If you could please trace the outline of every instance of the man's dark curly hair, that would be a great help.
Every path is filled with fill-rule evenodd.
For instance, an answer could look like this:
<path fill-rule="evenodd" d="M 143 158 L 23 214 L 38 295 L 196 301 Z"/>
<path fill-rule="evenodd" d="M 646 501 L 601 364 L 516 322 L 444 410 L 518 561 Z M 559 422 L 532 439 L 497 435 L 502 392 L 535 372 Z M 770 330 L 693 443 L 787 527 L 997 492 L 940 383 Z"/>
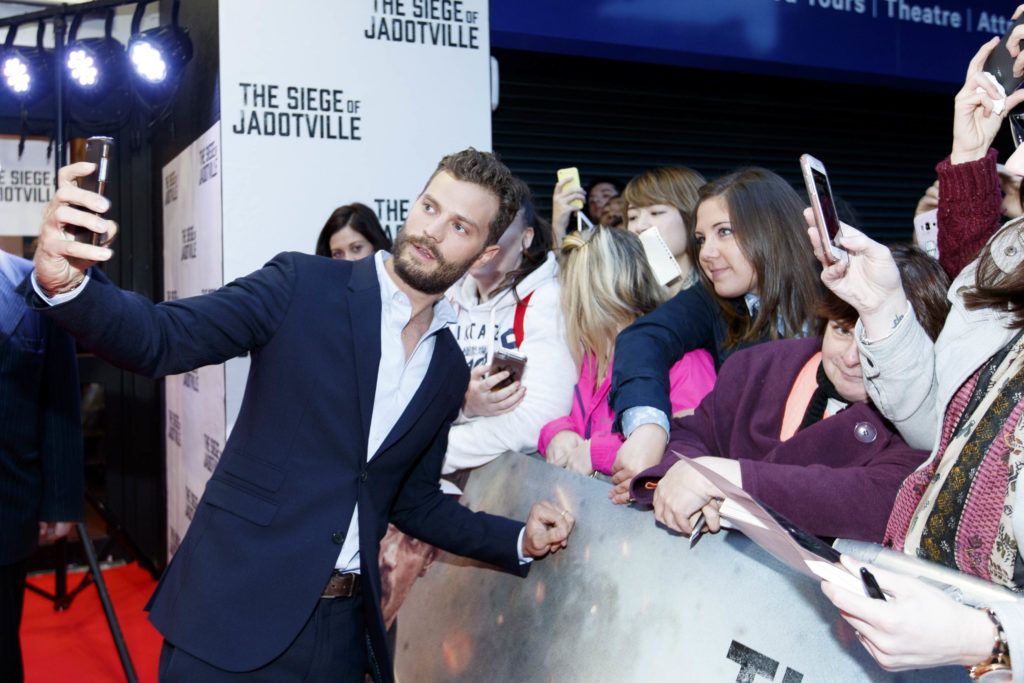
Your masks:
<path fill-rule="evenodd" d="M 471 147 L 464 150 L 450 154 L 441 159 L 430 181 L 440 172 L 445 171 L 458 180 L 475 184 L 485 188 L 499 199 L 499 208 L 497 214 L 490 224 L 486 247 L 495 244 L 517 215 L 522 201 L 520 185 L 516 183 L 513 175 L 506 165 L 494 153 L 482 152 Z"/>

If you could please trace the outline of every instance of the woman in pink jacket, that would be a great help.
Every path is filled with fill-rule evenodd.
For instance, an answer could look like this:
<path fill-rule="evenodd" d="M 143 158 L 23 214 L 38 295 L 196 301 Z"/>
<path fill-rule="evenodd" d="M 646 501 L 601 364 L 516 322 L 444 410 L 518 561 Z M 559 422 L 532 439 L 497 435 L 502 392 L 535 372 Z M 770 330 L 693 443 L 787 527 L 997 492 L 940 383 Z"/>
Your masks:
<path fill-rule="evenodd" d="M 580 372 L 570 415 L 549 422 L 541 429 L 538 448 L 550 463 L 588 475 L 595 471 L 610 475 L 623 436 L 612 431 L 614 415 L 608 403 L 615 340 L 618 333 L 637 318 L 651 311 L 663 302 L 665 293 L 651 271 L 638 238 L 625 230 L 596 228 L 569 234 L 562 243 L 560 279 L 567 340 Z M 672 367 L 669 375 L 672 412 L 689 414 L 713 387 L 715 379 L 713 360 L 708 352 L 702 349 L 687 353 Z"/>

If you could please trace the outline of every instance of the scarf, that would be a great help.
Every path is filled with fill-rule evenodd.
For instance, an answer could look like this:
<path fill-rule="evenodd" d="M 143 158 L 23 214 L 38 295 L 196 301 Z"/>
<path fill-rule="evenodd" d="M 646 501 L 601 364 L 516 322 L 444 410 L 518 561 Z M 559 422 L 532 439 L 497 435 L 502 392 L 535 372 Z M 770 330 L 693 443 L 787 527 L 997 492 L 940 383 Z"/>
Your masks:
<path fill-rule="evenodd" d="M 1020 333 L 970 377 L 956 393 L 947 408 L 936 456 L 928 466 L 911 474 L 902 484 L 887 525 L 884 544 L 888 546 L 1012 588 L 1017 588 L 1018 546 L 1012 527 L 1015 501 L 1016 476 L 1024 461 L 1024 424 L 1020 419 L 1024 406 L 1024 343 Z"/>

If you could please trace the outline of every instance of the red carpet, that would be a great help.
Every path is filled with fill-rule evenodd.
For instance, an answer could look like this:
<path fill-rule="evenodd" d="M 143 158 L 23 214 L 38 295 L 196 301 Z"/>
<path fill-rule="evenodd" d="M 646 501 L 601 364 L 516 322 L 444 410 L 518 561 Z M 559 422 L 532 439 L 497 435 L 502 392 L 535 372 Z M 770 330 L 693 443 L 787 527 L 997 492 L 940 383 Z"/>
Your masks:
<path fill-rule="evenodd" d="M 78 683 L 105 683 L 125 680 L 120 663 L 95 587 L 91 586 L 82 592 L 66 612 L 55 612 L 50 602 L 30 591 L 26 591 L 21 635 L 27 683 L 49 683 L 71 681 Z M 143 608 L 156 584 L 147 573 L 134 564 L 104 570 L 103 574 L 140 682 L 155 682 L 162 639 L 148 621 Z M 53 575 L 31 577 L 32 583 L 49 592 L 53 592 Z M 69 590 L 77 586 L 83 574 L 74 572 L 68 576 Z"/>

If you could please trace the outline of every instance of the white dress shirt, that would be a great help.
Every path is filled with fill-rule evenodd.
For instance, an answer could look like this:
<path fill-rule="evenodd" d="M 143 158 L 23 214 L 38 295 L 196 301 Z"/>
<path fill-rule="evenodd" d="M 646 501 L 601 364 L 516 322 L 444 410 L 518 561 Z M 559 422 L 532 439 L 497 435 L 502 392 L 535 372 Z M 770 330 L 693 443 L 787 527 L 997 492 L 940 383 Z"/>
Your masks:
<path fill-rule="evenodd" d="M 383 265 L 392 255 L 382 250 L 375 254 L 374 259 L 382 300 L 380 335 L 381 354 L 368 438 L 367 463 L 371 460 L 404 411 L 423 380 L 433 353 L 436 339 L 435 335 L 457 320 L 455 313 L 447 299 L 443 297 L 433 306 L 433 316 L 429 328 L 417 342 L 410 357 L 406 360 L 401 334 L 413 314 L 410 299 L 397 286 Z M 359 512 L 357 503 L 336 564 L 338 570 L 348 572 L 360 572 L 358 516 Z"/>
<path fill-rule="evenodd" d="M 373 256 L 382 302 L 380 333 L 381 353 L 367 445 L 367 462 L 372 459 L 406 408 L 425 377 L 435 346 L 436 335 L 458 319 L 449 301 L 443 297 L 434 304 L 432 320 L 427 330 L 417 342 L 410 357 L 406 360 L 401 333 L 411 318 L 412 308 L 410 300 L 396 285 L 383 264 L 392 256 L 388 251 L 380 250 Z M 339 571 L 360 573 L 360 564 L 358 517 L 358 503 L 356 503 L 347 534 L 335 565 Z M 51 306 L 74 298 L 81 292 L 88 279 L 71 292 L 50 297 L 46 295 L 38 284 L 33 269 L 31 281 L 36 293 Z M 521 564 L 531 562 L 523 553 L 524 528 L 520 532 L 517 549 Z"/>

